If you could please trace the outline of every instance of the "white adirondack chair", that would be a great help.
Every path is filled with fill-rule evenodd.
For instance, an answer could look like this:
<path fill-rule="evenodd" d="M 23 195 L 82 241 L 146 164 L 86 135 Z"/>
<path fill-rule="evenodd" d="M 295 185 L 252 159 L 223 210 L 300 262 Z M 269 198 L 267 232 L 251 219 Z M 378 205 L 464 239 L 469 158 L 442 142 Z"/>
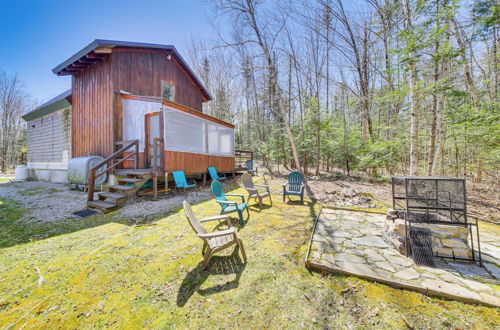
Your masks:
<path fill-rule="evenodd" d="M 191 227 L 203 241 L 202 255 L 204 256 L 204 262 L 203 266 L 206 270 L 210 260 L 215 253 L 228 248 L 236 244 L 238 245 L 242 256 L 243 262 L 246 263 L 247 259 L 243 244 L 240 238 L 238 237 L 236 229 L 232 227 L 229 216 L 225 215 L 221 215 L 198 220 L 193 212 L 190 204 L 186 200 L 183 203 L 185 214 Z M 226 220 L 229 229 L 208 233 L 202 225 L 203 222 L 214 221 L 217 220 Z"/>
<path fill-rule="evenodd" d="M 261 208 L 262 208 L 263 204 L 262 202 L 264 197 L 269 197 L 271 205 L 272 207 L 272 200 L 269 185 L 264 185 L 254 184 L 252 177 L 249 173 L 245 173 L 241 176 L 240 181 L 243 186 L 247 191 L 249 195 L 247 199 L 248 201 L 252 198 L 257 199 Z"/>

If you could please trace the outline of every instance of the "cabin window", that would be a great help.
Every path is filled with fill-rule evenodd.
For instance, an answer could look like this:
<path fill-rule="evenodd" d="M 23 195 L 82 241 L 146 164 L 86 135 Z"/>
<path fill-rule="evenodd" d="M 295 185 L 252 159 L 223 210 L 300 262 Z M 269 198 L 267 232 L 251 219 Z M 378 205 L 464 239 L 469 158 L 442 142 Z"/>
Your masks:
<path fill-rule="evenodd" d="M 162 97 L 171 101 L 174 101 L 175 90 L 175 86 L 165 81 L 161 81 Z"/>

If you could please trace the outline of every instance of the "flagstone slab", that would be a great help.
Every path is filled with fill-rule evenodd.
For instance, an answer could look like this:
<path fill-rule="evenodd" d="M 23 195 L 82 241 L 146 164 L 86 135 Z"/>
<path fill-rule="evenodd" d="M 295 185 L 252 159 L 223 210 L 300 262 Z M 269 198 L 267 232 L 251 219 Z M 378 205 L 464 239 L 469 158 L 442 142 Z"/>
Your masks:
<path fill-rule="evenodd" d="M 355 245 L 356 244 L 373 247 L 385 248 L 389 248 L 389 246 L 382 238 L 373 236 L 367 236 L 369 237 L 364 236 L 366 237 L 354 238 L 353 237 L 352 241 Z"/>
<path fill-rule="evenodd" d="M 499 281 L 495 277 L 500 275 L 500 268 L 493 262 L 484 262 L 485 268 L 481 267 L 476 263 L 467 263 L 442 259 L 436 259 L 437 268 L 420 266 L 416 265 L 413 260 L 401 254 L 387 243 L 383 238 L 385 227 L 385 216 L 352 211 L 324 209 L 317 220 L 316 229 L 312 237 L 310 249 L 310 255 L 306 263 L 307 267 L 318 270 L 351 275 L 397 287 L 472 303 L 480 303 L 491 306 L 500 307 L 500 288 Z"/>
<path fill-rule="evenodd" d="M 414 268 L 410 267 L 407 268 L 398 272 L 393 275 L 396 277 L 405 280 L 414 280 L 419 278 L 421 276 L 420 275 Z"/>
<path fill-rule="evenodd" d="M 497 279 L 500 279 L 500 268 L 493 264 L 489 263 L 484 263 L 484 267 L 489 271 L 489 273 Z"/>

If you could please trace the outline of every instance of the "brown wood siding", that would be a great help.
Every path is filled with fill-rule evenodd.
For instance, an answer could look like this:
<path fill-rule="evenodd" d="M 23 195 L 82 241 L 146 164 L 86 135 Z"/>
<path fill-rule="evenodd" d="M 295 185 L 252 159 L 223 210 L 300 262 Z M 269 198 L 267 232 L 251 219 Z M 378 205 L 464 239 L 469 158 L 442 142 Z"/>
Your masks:
<path fill-rule="evenodd" d="M 106 157 L 113 153 L 114 148 L 113 117 L 113 91 L 111 75 L 111 59 L 108 55 L 100 62 L 89 66 L 84 70 L 74 75 L 72 81 L 72 107 L 73 111 L 72 116 L 72 157 L 78 157 L 90 155 L 97 155 Z"/>
<path fill-rule="evenodd" d="M 123 90 L 133 94 L 161 97 L 161 79 L 175 85 L 175 102 L 201 112 L 203 99 L 202 93 L 178 63 L 174 56 L 168 61 L 166 51 L 160 50 L 125 48 L 116 47 L 111 53 L 98 62 L 88 66 L 83 70 L 72 76 L 72 105 L 73 109 L 72 122 L 72 157 L 95 155 L 106 157 L 113 153 L 115 149 L 114 142 L 123 139 L 123 106 L 119 91 Z"/>
<path fill-rule="evenodd" d="M 206 173 L 208 167 L 213 166 L 220 172 L 232 172 L 235 168 L 235 161 L 234 157 L 227 157 L 183 152 L 171 151 L 165 151 L 165 170 L 168 172 L 179 170 L 183 170 L 185 174 Z"/>
<path fill-rule="evenodd" d="M 161 97 L 161 81 L 163 80 L 168 82 L 175 86 L 175 90 L 174 101 L 202 112 L 202 93 L 178 63 L 173 55 L 169 61 L 165 50 L 120 48 L 118 47 L 113 49 L 112 57 L 113 75 L 113 84 L 115 90 L 122 90 L 137 95 L 154 96 Z"/>

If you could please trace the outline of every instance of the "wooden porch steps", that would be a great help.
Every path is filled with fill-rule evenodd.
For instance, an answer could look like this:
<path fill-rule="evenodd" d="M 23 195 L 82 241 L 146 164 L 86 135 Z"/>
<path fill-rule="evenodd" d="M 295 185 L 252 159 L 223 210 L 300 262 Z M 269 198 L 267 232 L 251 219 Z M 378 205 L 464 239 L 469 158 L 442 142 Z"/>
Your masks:
<path fill-rule="evenodd" d="M 116 209 L 124 205 L 129 197 L 133 195 L 148 181 L 153 177 L 153 169 L 121 169 L 115 171 L 115 175 L 126 176 L 125 178 L 117 178 L 118 184 L 109 186 L 107 192 L 101 192 L 97 194 L 98 198 L 97 200 L 87 201 L 87 207 L 90 208 L 97 209 L 106 213 Z"/>
<path fill-rule="evenodd" d="M 111 202 L 99 200 L 96 200 L 92 201 L 88 201 L 87 204 L 88 207 L 91 208 L 97 209 L 106 212 L 108 212 L 118 207 L 118 204 Z"/>

